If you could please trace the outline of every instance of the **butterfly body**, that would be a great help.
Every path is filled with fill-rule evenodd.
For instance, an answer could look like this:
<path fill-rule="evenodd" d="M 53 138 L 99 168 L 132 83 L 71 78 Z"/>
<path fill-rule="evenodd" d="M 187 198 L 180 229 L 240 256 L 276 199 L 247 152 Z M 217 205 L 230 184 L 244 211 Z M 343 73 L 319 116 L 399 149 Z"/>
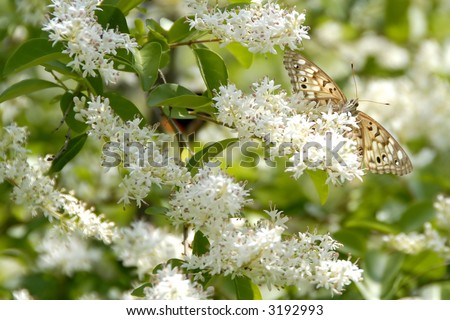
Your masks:
<path fill-rule="evenodd" d="M 315 103 L 315 108 L 326 108 L 331 106 L 334 112 L 349 112 L 358 119 L 358 127 L 353 130 L 351 134 L 358 144 L 358 151 L 366 168 L 371 172 L 381 174 L 390 173 L 401 176 L 412 172 L 412 163 L 404 150 L 391 134 L 380 124 L 375 120 L 362 111 L 357 110 L 358 104 L 358 99 L 348 100 L 342 91 L 332 79 L 320 68 L 297 52 L 288 50 L 285 53 L 284 64 L 290 78 L 293 91 L 302 93 L 304 99 Z"/>

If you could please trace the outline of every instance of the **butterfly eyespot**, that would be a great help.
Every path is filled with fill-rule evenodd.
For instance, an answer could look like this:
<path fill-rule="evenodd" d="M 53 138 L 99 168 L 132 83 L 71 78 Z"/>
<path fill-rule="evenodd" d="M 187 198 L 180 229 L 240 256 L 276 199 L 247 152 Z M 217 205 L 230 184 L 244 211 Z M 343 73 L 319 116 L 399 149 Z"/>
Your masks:
<path fill-rule="evenodd" d="M 387 158 L 386 154 L 383 154 L 382 156 L 382 160 L 385 162 L 389 161 L 388 160 L 388 156 Z"/>
<path fill-rule="evenodd" d="M 293 64 L 293 68 L 298 69 L 299 69 L 299 65 L 297 64 Z"/>
<path fill-rule="evenodd" d="M 300 82 L 307 82 L 307 78 L 305 77 L 301 77 L 299 78 Z"/>
<path fill-rule="evenodd" d="M 395 159 L 394 162 L 395 165 L 398 166 L 400 165 L 400 163 L 398 159 Z"/>
<path fill-rule="evenodd" d="M 303 89 L 307 89 L 309 87 L 305 84 L 301 84 L 301 86 Z"/>
<path fill-rule="evenodd" d="M 377 156 L 376 159 L 377 163 L 380 164 L 381 164 L 381 160 L 380 156 Z"/>

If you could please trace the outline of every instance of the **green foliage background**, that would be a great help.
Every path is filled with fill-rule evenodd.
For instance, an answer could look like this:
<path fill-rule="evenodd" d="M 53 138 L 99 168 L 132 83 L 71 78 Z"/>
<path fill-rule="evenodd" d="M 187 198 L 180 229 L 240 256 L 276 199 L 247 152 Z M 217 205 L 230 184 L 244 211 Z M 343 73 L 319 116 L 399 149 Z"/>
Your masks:
<path fill-rule="evenodd" d="M 449 268 L 447 261 L 434 252 L 426 251 L 416 255 L 407 255 L 390 250 L 380 241 L 381 235 L 415 231 L 420 232 L 424 222 L 432 220 L 435 214 L 433 204 L 437 195 L 450 193 L 449 149 L 436 149 L 429 141 L 426 127 L 416 127 L 418 139 L 402 142 L 414 156 L 427 147 L 437 153 L 433 161 L 417 168 L 407 177 L 367 174 L 362 182 L 357 181 L 324 189 L 316 188 L 310 176 L 305 175 L 298 181 L 293 180 L 281 165 L 274 168 L 232 166 L 228 171 L 239 180 L 246 180 L 255 203 L 245 211 L 249 219 L 273 205 L 290 217 L 290 232 L 316 229 L 321 233 L 330 232 L 335 239 L 344 244 L 341 257 L 352 256 L 364 270 L 364 283 L 358 287 L 351 285 L 342 296 L 334 296 L 333 299 L 397 299 L 413 296 L 444 299 L 450 298 Z M 350 46 L 369 33 L 380 36 L 407 50 L 413 57 L 423 41 L 433 39 L 442 46 L 450 42 L 450 8 L 445 1 L 383 0 L 368 0 L 314 1 L 284 2 L 307 10 L 307 25 L 311 26 L 311 39 L 304 44 L 306 54 L 331 74 L 343 65 L 349 67 L 336 79 L 350 98 L 353 91 L 351 65 L 335 47 L 316 41 L 316 31 L 330 22 L 338 24 L 343 32 L 341 44 Z M 70 277 L 54 272 L 43 273 L 35 268 L 36 254 L 32 245 L 49 225 L 44 217 L 30 217 L 24 208 L 11 203 L 9 197 L 11 186 L 4 182 L 0 187 L 0 298 L 10 299 L 12 289 L 27 288 L 34 297 L 40 299 L 76 299 L 84 294 L 94 292 L 101 298 L 110 297 L 111 289 L 125 292 L 136 279 L 133 269 L 122 266 L 106 246 L 95 242 L 91 243 L 105 252 L 104 261 L 91 272 L 79 272 Z M 40 68 L 26 69 L 27 55 L 10 65 L 6 62 L 25 41 L 45 37 L 39 26 L 26 24 L 12 1 L 1 0 L 0 5 L 1 18 L 0 23 L 0 67 L 3 72 L 1 87 L 3 100 L 0 110 L 4 125 L 12 119 L 30 130 L 29 147 L 33 156 L 57 153 L 64 144 L 67 127 L 54 131 L 60 124 L 66 105 L 58 105 L 62 91 L 52 86 L 53 80 Z M 180 41 L 189 32 L 182 23 L 162 38 L 156 18 L 151 24 L 153 40 L 141 50 L 142 62 L 140 72 L 153 77 L 121 82 L 109 91 L 127 97 L 139 110 L 133 110 L 132 115 L 141 113 L 149 122 L 153 121 L 150 106 L 172 98 L 171 105 L 185 101 L 192 107 L 202 107 L 207 98 L 192 95 L 201 79 L 199 72 L 188 74 L 196 65 L 196 58 L 206 63 L 201 71 L 207 74 L 217 58 L 199 45 L 194 51 L 185 46 L 174 49 L 171 56 L 167 54 L 168 44 Z M 136 219 L 143 218 L 160 227 L 171 228 L 163 215 L 153 214 L 146 208 L 123 207 L 117 204 L 120 194 L 116 187 L 117 180 L 104 179 L 102 169 L 85 165 L 98 158 L 102 147 L 88 139 L 75 158 L 68 163 L 60 173 L 58 180 L 61 187 L 76 190 L 76 196 L 94 206 L 118 224 L 124 226 Z M 289 81 L 282 65 L 282 55 L 252 55 L 238 45 L 224 48 L 208 43 L 208 47 L 223 57 L 227 69 L 220 72 L 241 89 L 249 90 L 249 85 L 267 75 L 289 89 Z M 380 65 L 374 57 L 368 57 L 357 69 L 357 76 L 362 81 L 376 77 L 392 79 L 408 74 L 409 65 L 402 69 L 389 70 Z M 185 92 L 180 88 L 164 87 L 146 97 L 139 87 L 150 89 L 157 77 L 158 64 L 146 63 L 146 56 L 155 56 L 155 51 L 161 55 L 160 66 L 165 68 L 169 83 L 180 81 L 193 92 Z M 264 292 L 263 296 L 287 299 L 331 298 L 327 290 L 305 295 L 294 287 L 281 291 Z M 216 299 L 236 299 L 236 288 L 229 278 L 218 277 L 212 281 L 216 288 Z M 165 206 L 170 190 L 155 188 L 147 200 L 150 206 Z M 151 4 L 140 12 L 146 18 L 155 14 L 175 20 L 179 17 L 169 9 L 159 11 Z M 417 22 L 412 12 L 417 12 L 426 18 L 425 32 L 418 37 L 411 36 Z M 228 135 L 212 125 L 202 128 L 210 141 L 223 139 Z M 62 58 L 57 48 L 35 40 L 31 47 L 54 52 L 54 59 Z M 220 76 L 208 75 L 207 89 L 218 88 Z M 125 14 L 136 2 L 124 3 L 111 0 L 109 4 L 120 7 Z M 143 35 L 145 28 L 138 23 L 129 27 L 135 36 Z M 106 89 L 94 79 L 86 79 L 90 86 L 100 93 Z M 43 63 L 49 69 L 70 73 L 63 65 L 50 65 L 50 60 Z M 450 74 L 442 72 L 439 80 L 448 83 Z M 124 20 L 117 18 L 116 24 L 127 30 Z M 7 97 L 3 90 L 18 85 Z M 22 77 L 42 80 L 22 83 Z M 396 136 L 409 136 L 389 130 Z M 83 132 L 86 128 L 80 127 L 77 132 Z M 364 92 L 359 92 L 360 97 L 364 99 Z M 73 121 L 72 128 L 80 125 Z M 441 117 L 438 113 L 429 117 Z M 8 98 L 24 95 L 16 99 Z"/>

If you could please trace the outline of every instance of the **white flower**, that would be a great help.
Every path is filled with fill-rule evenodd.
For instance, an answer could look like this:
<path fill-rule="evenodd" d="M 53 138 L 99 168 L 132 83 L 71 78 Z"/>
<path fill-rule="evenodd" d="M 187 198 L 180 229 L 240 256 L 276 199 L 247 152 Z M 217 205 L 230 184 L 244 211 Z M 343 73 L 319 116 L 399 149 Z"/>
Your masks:
<path fill-rule="evenodd" d="M 360 269 L 350 261 L 346 260 L 330 260 L 326 261 L 322 261 L 315 269 L 315 283 L 318 288 L 322 287 L 326 289 L 331 289 L 333 293 L 340 294 L 344 290 L 344 286 L 351 284 L 351 282 L 359 282 L 362 278 L 362 270 Z"/>
<path fill-rule="evenodd" d="M 60 271 L 69 276 L 78 271 L 90 271 L 94 265 L 100 261 L 101 257 L 101 250 L 88 247 L 87 241 L 83 239 L 76 233 L 68 234 L 57 228 L 49 229 L 41 242 L 36 248 L 39 253 L 38 266 L 43 270 L 47 270 Z"/>
<path fill-rule="evenodd" d="M 181 258 L 182 251 L 183 247 L 181 238 L 167 233 L 159 229 L 154 228 L 153 226 L 143 221 L 132 222 L 131 227 L 121 228 L 113 243 L 113 249 L 120 260 L 122 260 L 124 265 L 129 267 L 132 266 L 136 267 L 140 278 L 147 274 L 150 274 L 154 267 L 161 263 L 165 263 L 168 259 Z"/>
<path fill-rule="evenodd" d="M 12 292 L 14 300 L 33 300 L 33 298 L 27 289 L 20 289 Z"/>
<path fill-rule="evenodd" d="M 191 0 L 187 3 L 193 10 L 195 14 L 194 18 L 189 21 L 191 27 L 201 31 L 209 31 L 216 37 L 222 40 L 224 45 L 234 42 L 238 42 L 249 48 L 249 52 L 276 53 L 275 47 L 280 46 L 283 50 L 286 46 L 293 50 L 297 49 L 301 46 L 303 39 L 309 39 L 308 32 L 308 27 L 304 26 L 305 14 L 292 10 L 281 9 L 280 5 L 268 0 L 264 4 L 260 1 L 253 1 L 249 6 L 242 6 L 232 9 L 222 9 L 217 5 L 211 8 L 208 4 L 208 0 Z"/>
<path fill-rule="evenodd" d="M 111 29 L 105 31 L 97 21 L 95 14 L 95 10 L 101 10 L 98 6 L 101 2 L 97 0 L 52 0 L 54 11 L 50 20 L 44 25 L 43 30 L 49 32 L 49 38 L 53 43 L 64 42 L 66 47 L 63 52 L 68 54 L 73 60 L 67 64 L 75 70 L 81 72 L 83 77 L 90 76 L 95 77 L 98 69 L 106 84 L 116 82 L 119 72 L 113 69 L 113 61 L 107 56 L 116 55 L 119 48 L 123 48 L 128 51 L 133 48 L 137 47 L 137 43 L 130 38 L 128 34 L 120 33 Z"/>
<path fill-rule="evenodd" d="M 45 19 L 45 14 L 47 11 L 46 1 L 38 0 L 15 0 L 16 7 L 17 13 L 17 17 L 19 17 L 26 23 L 31 25 L 36 26 L 40 25 Z"/>
<path fill-rule="evenodd" d="M 308 233 L 300 233 L 296 236 L 285 239 L 281 236 L 286 230 L 284 223 L 287 219 L 281 217 L 280 212 L 275 211 L 271 213 L 272 220 L 261 220 L 256 225 L 230 223 L 224 227 L 221 237 L 210 242 L 210 248 L 209 252 L 200 256 L 187 256 L 185 266 L 189 269 L 200 269 L 213 275 L 218 274 L 237 276 L 248 276 L 254 284 L 281 287 L 292 285 L 302 287 L 306 284 L 327 288 L 338 294 L 343 291 L 343 287 L 353 281 L 360 281 L 362 271 L 350 262 L 344 262 L 337 259 L 338 255 L 335 251 L 340 245 L 329 236 L 325 236 Z M 197 274 L 196 278 L 201 278 L 202 274 Z"/>
<path fill-rule="evenodd" d="M 26 138 L 26 130 L 15 125 L 5 127 L 1 135 L 0 144 L 0 181 L 8 180 L 14 186 L 12 191 L 11 198 L 15 203 L 27 207 L 32 215 L 42 214 L 51 221 L 56 220 L 66 229 L 72 231 L 81 231 L 85 236 L 94 237 L 108 244 L 115 232 L 115 227 L 114 223 L 108 221 L 101 215 L 95 215 L 91 210 L 86 208 L 86 204 L 75 198 L 73 195 L 62 192 L 55 188 L 55 181 L 47 174 L 50 164 L 43 159 L 39 159 L 32 165 L 28 162 L 27 151 L 25 148 Z"/>
<path fill-rule="evenodd" d="M 440 236 L 438 232 L 434 229 L 430 223 L 425 223 L 423 233 L 412 232 L 408 234 L 402 233 L 395 235 L 389 235 L 383 237 L 383 241 L 387 243 L 390 247 L 401 252 L 408 254 L 417 254 L 425 250 L 431 250 L 439 253 L 444 256 L 448 256 L 450 249 L 447 245 L 447 238 Z"/>
<path fill-rule="evenodd" d="M 75 109 L 78 113 L 78 118 L 91 126 L 90 135 L 101 140 L 106 139 L 110 142 L 105 146 L 106 150 L 119 156 L 123 166 L 129 170 L 129 174 L 124 177 L 120 185 L 125 190 L 120 202 L 127 204 L 134 199 L 139 207 L 154 185 L 160 186 L 164 184 L 180 186 L 188 180 L 189 174 L 184 166 L 179 165 L 176 157 L 166 152 L 171 142 L 170 136 L 155 132 L 156 128 L 140 127 L 141 119 L 130 120 L 125 122 L 115 114 L 109 105 L 109 99 L 98 96 L 95 99 L 88 101 L 74 97 Z M 107 171 L 112 166 L 118 166 L 119 163 L 112 163 L 107 157 L 107 153 L 103 152 L 103 164 Z"/>
<path fill-rule="evenodd" d="M 256 137 L 260 139 L 270 147 L 270 159 L 281 156 L 286 156 L 293 164 L 285 170 L 292 173 L 294 178 L 298 179 L 303 173 L 305 169 L 318 170 L 324 170 L 329 174 L 328 182 L 335 184 L 356 178 L 360 179 L 363 174 L 361 167 L 361 160 L 357 150 L 357 141 L 350 136 L 353 128 L 357 126 L 356 118 L 347 112 L 335 113 L 331 105 L 323 108 L 317 108 L 300 94 L 288 97 L 285 91 L 278 91 L 279 87 L 265 77 L 260 83 L 253 83 L 253 94 L 245 94 L 232 84 L 221 86 L 213 99 L 218 112 L 217 119 L 224 124 L 234 127 L 241 141 L 249 140 Z"/>
<path fill-rule="evenodd" d="M 177 224 L 187 223 L 193 226 L 194 230 L 200 230 L 209 237 L 214 238 L 221 234 L 223 226 L 229 223 L 229 218 L 239 216 L 241 210 L 245 204 L 249 202 L 246 198 L 249 194 L 242 184 L 236 183 L 233 179 L 217 168 L 210 167 L 208 163 L 192 178 L 192 182 L 181 186 L 179 190 L 172 195 L 170 202 L 171 210 L 166 214 Z"/>
<path fill-rule="evenodd" d="M 185 275 L 179 272 L 178 268 L 172 268 L 169 266 L 166 267 L 158 271 L 151 287 L 146 287 L 144 291 L 146 299 L 155 300 L 206 300 L 211 293 L 202 289 L 201 285 L 190 281 Z"/>
<path fill-rule="evenodd" d="M 450 197 L 445 197 L 441 194 L 442 195 L 438 195 L 437 200 L 434 204 L 435 209 L 437 210 L 437 214 L 436 217 L 439 227 L 444 228 L 448 230 L 450 230 Z"/>

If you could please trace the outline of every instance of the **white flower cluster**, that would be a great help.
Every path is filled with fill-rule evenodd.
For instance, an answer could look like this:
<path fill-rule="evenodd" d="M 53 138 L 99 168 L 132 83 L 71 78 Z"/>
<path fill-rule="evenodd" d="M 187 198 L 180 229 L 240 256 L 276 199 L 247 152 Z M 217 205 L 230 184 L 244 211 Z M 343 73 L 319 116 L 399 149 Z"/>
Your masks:
<path fill-rule="evenodd" d="M 52 14 L 52 18 L 43 26 L 43 30 L 49 32 L 49 39 L 55 43 L 60 42 L 65 43 L 65 49 L 63 52 L 68 54 L 73 60 L 67 65 L 77 71 L 82 72 L 83 77 L 90 76 L 95 77 L 97 69 L 103 78 L 106 84 L 116 82 L 118 75 L 118 71 L 113 68 L 113 62 L 108 56 L 117 55 L 117 49 L 122 48 L 128 51 L 138 46 L 136 42 L 130 38 L 128 34 L 120 33 L 112 29 L 104 30 L 97 20 L 95 13 L 96 10 L 101 10 L 98 6 L 101 1 L 97 0 L 52 0 L 54 10 Z"/>
<path fill-rule="evenodd" d="M 183 274 L 179 272 L 178 268 L 173 268 L 167 265 L 166 267 L 158 271 L 154 280 L 153 286 L 144 288 L 145 299 L 154 300 L 206 300 L 211 294 L 211 292 L 203 290 L 201 286 L 191 281 Z"/>
<path fill-rule="evenodd" d="M 447 238 L 440 236 L 438 232 L 434 229 L 430 223 L 425 223 L 423 233 L 412 232 L 408 234 L 402 233 L 395 235 L 389 235 L 383 237 L 383 241 L 387 243 L 390 247 L 398 251 L 403 252 L 407 254 L 417 254 L 425 250 L 431 250 L 445 255 L 450 252 L 450 248 L 446 246 Z"/>
<path fill-rule="evenodd" d="M 12 293 L 14 300 L 32 300 L 34 299 L 31 295 L 27 289 L 19 289 L 12 292 Z"/>
<path fill-rule="evenodd" d="M 86 208 L 86 205 L 71 195 L 60 191 L 55 188 L 55 181 L 45 173 L 49 170 L 49 162 L 42 159 L 38 160 L 35 165 L 31 165 L 28 161 L 27 152 L 25 148 L 26 138 L 26 130 L 15 125 L 6 126 L 1 134 L 0 145 L 0 183 L 7 179 L 14 186 L 11 197 L 14 202 L 28 207 L 32 215 L 41 214 L 45 216 L 51 221 L 55 219 L 61 223 L 63 228 L 72 231 L 80 231 L 85 236 L 94 237 L 106 243 L 110 243 L 112 237 L 116 231 L 114 223 L 105 220 L 103 216 L 95 215 L 91 210 Z"/>
<path fill-rule="evenodd" d="M 43 21 L 45 21 L 45 14 L 47 11 L 46 1 L 38 0 L 15 0 L 16 8 L 18 14 L 17 16 L 22 18 L 23 22 L 34 26 L 38 26 L 42 24 Z"/>
<path fill-rule="evenodd" d="M 329 176 L 328 181 L 335 184 L 356 178 L 360 179 L 363 174 L 360 157 L 357 151 L 357 142 L 347 136 L 357 125 L 357 119 L 349 113 L 340 113 L 332 112 L 332 108 L 328 108 L 328 112 L 323 112 L 318 116 L 312 112 L 308 102 L 297 95 L 288 97 L 286 92 L 277 90 L 281 87 L 265 77 L 262 82 L 253 84 L 253 93 L 245 94 L 232 84 L 220 87 L 219 91 L 213 99 L 218 112 L 217 119 L 224 124 L 235 128 L 241 140 L 246 140 L 255 137 L 261 139 L 270 146 L 270 157 L 287 156 L 293 165 L 287 169 L 296 179 L 302 175 L 305 169 L 318 170 L 326 170 Z"/>
<path fill-rule="evenodd" d="M 191 182 L 184 185 L 171 197 L 170 203 L 171 209 L 167 214 L 175 224 L 181 224 L 186 223 L 192 226 L 195 231 L 200 230 L 208 237 L 216 237 L 221 234 L 229 219 L 240 215 L 240 211 L 245 204 L 249 202 L 246 198 L 249 194 L 242 184 L 236 183 L 233 179 L 217 168 L 207 167 L 211 164 L 206 164 L 205 168 L 201 168 L 197 174 L 193 177 Z"/>
<path fill-rule="evenodd" d="M 416 254 L 426 250 L 431 250 L 438 253 L 447 259 L 450 258 L 450 250 L 448 238 L 447 236 L 442 236 L 437 230 L 441 231 L 445 234 L 448 234 L 450 230 L 450 197 L 445 197 L 442 195 L 438 195 L 436 202 L 434 204 L 436 211 L 436 228 L 429 222 L 425 223 L 423 233 L 412 232 L 408 234 L 402 233 L 395 235 L 384 236 L 383 239 L 388 245 L 396 250 L 409 254 Z"/>
<path fill-rule="evenodd" d="M 450 232 L 450 197 L 445 197 L 445 196 L 441 194 L 437 196 L 437 200 L 434 204 L 434 206 L 437 211 L 436 219 L 438 224 L 440 228 L 446 229 Z"/>
<path fill-rule="evenodd" d="M 253 1 L 249 6 L 242 6 L 225 9 L 221 9 L 217 5 L 210 8 L 208 0 L 191 0 L 187 3 L 193 10 L 195 14 L 194 18 L 189 21 L 190 27 L 198 30 L 211 32 L 214 36 L 222 40 L 224 45 L 234 42 L 240 43 L 248 48 L 250 52 L 257 53 L 265 53 L 267 52 L 276 53 L 275 47 L 280 46 L 283 50 L 286 46 L 293 50 L 298 49 L 301 45 L 303 39 L 309 39 L 308 32 L 308 27 L 304 26 L 305 14 L 294 10 L 290 11 L 281 8 L 280 5 L 271 1 Z"/>
<path fill-rule="evenodd" d="M 260 220 L 254 225 L 247 223 L 228 223 L 219 238 L 210 239 L 210 251 L 200 256 L 193 255 L 187 257 L 185 266 L 189 269 L 200 269 L 213 275 L 218 274 L 236 276 L 248 276 L 254 284 L 280 287 L 293 285 L 302 288 L 310 286 L 329 289 L 334 293 L 342 293 L 345 285 L 362 280 L 362 271 L 350 261 L 338 260 L 336 250 L 340 245 L 328 235 L 319 235 L 306 232 L 284 239 L 282 235 L 288 228 L 283 224 L 287 219 L 280 216 L 278 211 L 271 211 L 273 220 Z M 202 278 L 202 274 L 197 274 L 198 279 Z"/>
<path fill-rule="evenodd" d="M 140 127 L 141 118 L 124 122 L 113 111 L 109 105 L 109 99 L 97 96 L 95 100 L 88 101 L 84 98 L 74 98 L 75 110 L 79 112 L 78 118 L 91 126 L 90 135 L 99 139 L 107 139 L 112 143 L 116 144 L 115 150 L 120 154 L 122 160 L 128 159 L 127 167 L 129 174 L 123 178 L 121 185 L 126 191 L 120 201 L 126 204 L 135 199 L 139 207 L 150 191 L 152 185 L 166 184 L 180 186 L 190 178 L 186 168 L 178 165 L 176 159 L 168 155 L 164 149 L 170 146 L 170 137 L 165 134 L 156 133 L 154 128 Z M 87 102 L 88 107 L 84 108 Z"/>
<path fill-rule="evenodd" d="M 113 249 L 118 258 L 123 261 L 124 266 L 131 267 L 136 267 L 140 278 L 151 273 L 154 267 L 161 263 L 165 263 L 168 259 L 182 258 L 182 239 L 158 229 L 143 221 L 136 221 L 129 227 L 120 229 L 116 238 L 113 243 Z"/>
<path fill-rule="evenodd" d="M 192 255 L 186 257 L 185 267 L 189 269 L 199 269 L 212 275 L 219 274 L 237 276 L 246 275 L 256 284 L 265 284 L 278 287 L 309 284 L 318 288 L 323 287 L 339 293 L 352 281 L 360 281 L 362 271 L 349 261 L 337 260 L 338 254 L 334 251 L 341 246 L 328 235 L 323 236 L 309 233 L 302 233 L 284 240 L 282 235 L 287 229 L 285 223 L 288 219 L 281 216 L 281 212 L 274 210 L 266 212 L 272 220 L 261 220 L 254 225 L 233 217 L 237 217 L 247 202 L 245 198 L 249 193 L 242 186 L 236 183 L 224 173 L 216 169 L 206 167 L 199 172 L 199 177 L 194 177 L 192 183 L 179 189 L 173 196 L 170 202 L 172 208 L 169 214 L 176 223 L 184 222 L 203 232 L 208 238 L 210 245 L 210 251 L 200 256 Z M 196 279 L 202 279 L 202 274 L 198 273 Z"/>
<path fill-rule="evenodd" d="M 102 252 L 99 248 L 88 248 L 88 242 L 76 233 L 68 234 L 60 229 L 58 228 L 53 228 L 48 230 L 36 249 L 39 254 L 38 263 L 38 267 L 43 270 L 51 270 L 64 273 L 69 276 L 78 271 L 88 271 L 92 270 L 93 266 L 101 260 Z"/>

